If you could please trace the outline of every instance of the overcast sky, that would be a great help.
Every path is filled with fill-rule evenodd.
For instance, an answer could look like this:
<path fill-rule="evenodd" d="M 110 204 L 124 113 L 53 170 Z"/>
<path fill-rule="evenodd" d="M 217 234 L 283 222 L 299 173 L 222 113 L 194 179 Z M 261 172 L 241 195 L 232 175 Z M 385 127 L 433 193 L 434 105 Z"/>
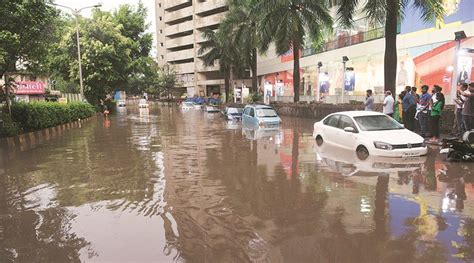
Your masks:
<path fill-rule="evenodd" d="M 124 4 L 137 5 L 139 2 L 139 0 L 79 0 L 56 0 L 55 3 L 71 7 L 72 8 L 80 8 L 95 5 L 99 3 L 102 4 L 101 10 L 107 11 L 111 11 L 118 8 L 120 5 Z M 147 16 L 147 20 L 149 24 L 148 31 L 152 33 L 154 38 L 156 37 L 155 30 L 155 15 L 154 0 L 142 0 L 142 2 L 146 7 L 148 12 Z M 81 12 L 82 16 L 89 17 L 91 13 L 91 9 L 86 9 Z M 156 48 L 156 42 L 154 39 L 153 44 L 153 56 L 155 56 Z M 65 12 L 71 13 L 66 9 L 61 9 Z"/>

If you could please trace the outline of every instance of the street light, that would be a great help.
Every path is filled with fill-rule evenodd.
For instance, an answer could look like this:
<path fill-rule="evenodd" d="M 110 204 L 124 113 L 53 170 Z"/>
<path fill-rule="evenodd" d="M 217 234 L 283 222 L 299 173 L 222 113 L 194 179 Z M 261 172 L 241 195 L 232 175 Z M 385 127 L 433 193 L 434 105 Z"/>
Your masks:
<path fill-rule="evenodd" d="M 346 56 L 344 56 L 342 57 L 343 69 L 343 73 L 342 77 L 343 81 L 342 82 L 341 99 L 341 103 L 344 103 L 345 84 L 345 78 L 346 68 L 346 64 L 349 60 L 350 59 Z"/>
<path fill-rule="evenodd" d="M 451 97 L 454 98 L 456 97 L 458 81 L 458 70 L 459 72 L 458 64 L 461 41 L 467 37 L 464 31 L 458 31 L 453 34 L 455 34 L 456 48 L 455 46 L 454 69 L 452 74 L 451 85 Z"/>
<path fill-rule="evenodd" d="M 81 101 L 84 97 L 83 78 L 82 74 L 81 53 L 80 46 L 79 25 L 79 16 L 81 11 L 90 8 L 98 8 L 102 6 L 102 4 L 95 4 L 97 5 L 83 7 L 79 9 L 75 9 L 64 5 L 53 3 L 48 3 L 48 4 L 69 9 L 75 17 L 76 23 L 76 28 L 77 48 L 78 57 L 79 71 L 80 91 L 81 97 Z"/>

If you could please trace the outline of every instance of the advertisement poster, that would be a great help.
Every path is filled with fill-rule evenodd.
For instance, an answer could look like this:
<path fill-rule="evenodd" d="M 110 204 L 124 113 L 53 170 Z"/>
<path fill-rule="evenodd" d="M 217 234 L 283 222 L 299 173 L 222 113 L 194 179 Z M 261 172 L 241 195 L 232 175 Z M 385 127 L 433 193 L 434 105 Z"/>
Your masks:
<path fill-rule="evenodd" d="M 284 83 L 280 81 L 277 83 L 276 83 L 275 87 L 276 91 L 276 95 L 279 96 L 284 96 Z"/>
<path fill-rule="evenodd" d="M 471 81 L 472 57 L 462 56 L 458 58 L 458 70 L 457 79 L 458 85 L 460 85 L 466 83 L 470 83 Z"/>
<path fill-rule="evenodd" d="M 319 81 L 320 93 L 325 94 L 329 93 L 330 86 L 329 79 L 330 81 L 328 72 L 321 72 L 319 77 Z"/>
<path fill-rule="evenodd" d="M 345 91 L 354 91 L 355 83 L 355 71 L 354 73 L 353 69 L 347 69 L 345 73 L 344 80 L 344 85 Z"/>

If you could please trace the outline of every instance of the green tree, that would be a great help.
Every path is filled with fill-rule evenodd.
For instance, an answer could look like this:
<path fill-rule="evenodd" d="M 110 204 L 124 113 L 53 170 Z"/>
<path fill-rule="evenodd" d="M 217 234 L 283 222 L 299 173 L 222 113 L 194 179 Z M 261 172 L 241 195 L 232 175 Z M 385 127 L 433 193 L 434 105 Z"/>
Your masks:
<path fill-rule="evenodd" d="M 323 0 L 274 0 L 270 1 L 259 1 L 254 11 L 262 14 L 260 19 L 261 51 L 266 53 L 271 43 L 275 44 L 277 54 L 282 55 L 293 49 L 294 57 L 293 80 L 294 96 L 294 102 L 299 102 L 300 82 L 300 62 L 299 53 L 304 44 L 305 37 L 309 36 L 312 39 L 317 40 L 324 36 L 324 32 L 332 29 L 333 20 L 328 10 L 327 1 Z"/>
<path fill-rule="evenodd" d="M 156 93 L 163 95 L 164 94 L 166 95 L 168 99 L 170 99 L 172 94 L 172 92 L 178 85 L 179 87 L 179 82 L 175 71 L 171 66 L 167 64 L 162 67 L 159 71 L 158 76 L 158 84 L 159 85 L 155 86 L 155 90 L 157 89 Z"/>
<path fill-rule="evenodd" d="M 394 95 L 396 91 L 397 49 L 397 28 L 402 19 L 405 12 L 409 6 L 409 0 L 369 0 L 365 1 L 355 0 L 341 0 L 341 4 L 337 11 L 338 15 L 338 19 L 341 25 L 348 27 L 352 26 L 354 14 L 359 5 L 364 3 L 362 10 L 372 22 L 377 22 L 385 25 L 385 46 L 384 69 L 384 85 L 386 90 L 390 90 Z M 421 18 L 426 22 L 431 22 L 437 19 L 442 19 L 444 12 L 443 0 L 412 0 L 411 5 L 416 9 L 421 11 Z"/>
<path fill-rule="evenodd" d="M 225 83 L 225 91 L 226 103 L 229 99 L 230 89 L 230 84 L 233 74 L 242 75 L 243 68 L 246 68 L 245 63 L 240 55 L 235 42 L 234 44 L 233 39 L 228 37 L 226 33 L 219 29 L 215 33 L 212 29 L 208 29 L 203 32 L 204 37 L 207 41 L 201 44 L 199 51 L 200 58 L 205 66 L 213 66 L 217 61 L 219 64 L 221 73 L 223 74 Z"/>
<path fill-rule="evenodd" d="M 3 20 L 0 24 L 0 76 L 5 82 L 4 87 L 0 89 L 0 93 L 4 93 L 8 108 L 10 108 L 10 85 L 11 81 L 9 74 L 15 73 L 19 67 L 24 70 L 34 73 L 41 69 L 51 41 L 50 36 L 56 24 L 52 22 L 58 14 L 55 9 L 50 7 L 43 1 L 8 0 L 10 1 L 2 1 L 0 8 L 0 16 Z"/>
<path fill-rule="evenodd" d="M 258 49 L 260 42 L 258 31 L 258 24 L 259 18 L 255 9 L 258 2 L 257 0 L 228 0 L 229 7 L 229 11 L 226 16 L 226 17 L 220 26 L 220 29 L 233 38 L 232 44 L 233 43 L 238 46 L 240 51 L 239 53 L 243 55 L 242 59 L 245 61 L 245 65 L 249 66 L 252 73 L 252 93 L 258 93 L 258 80 L 257 65 Z"/>

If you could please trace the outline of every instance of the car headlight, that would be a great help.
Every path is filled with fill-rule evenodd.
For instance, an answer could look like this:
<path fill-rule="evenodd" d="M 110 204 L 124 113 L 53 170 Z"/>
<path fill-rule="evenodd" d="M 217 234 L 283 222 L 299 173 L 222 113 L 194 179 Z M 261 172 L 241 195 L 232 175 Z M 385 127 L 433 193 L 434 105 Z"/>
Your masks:
<path fill-rule="evenodd" d="M 393 149 L 392 145 L 387 143 L 376 141 L 374 143 L 375 148 L 385 150 L 391 150 Z"/>

